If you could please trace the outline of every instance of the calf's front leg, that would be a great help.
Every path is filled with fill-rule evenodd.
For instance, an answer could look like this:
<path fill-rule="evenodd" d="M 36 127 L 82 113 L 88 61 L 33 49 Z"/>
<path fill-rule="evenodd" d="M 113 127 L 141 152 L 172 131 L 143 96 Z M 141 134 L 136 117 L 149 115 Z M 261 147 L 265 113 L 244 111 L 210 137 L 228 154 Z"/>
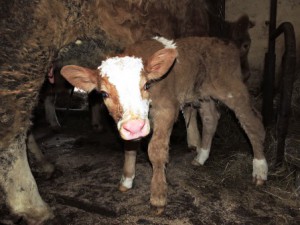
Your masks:
<path fill-rule="evenodd" d="M 124 192 L 132 188 L 133 184 L 133 181 L 135 177 L 135 172 L 136 160 L 137 150 L 139 149 L 140 143 L 139 141 L 126 141 L 124 142 L 125 156 L 123 171 L 123 174 L 120 181 L 119 190 L 122 192 Z"/>
<path fill-rule="evenodd" d="M 168 162 L 168 158 L 169 144 L 170 136 L 174 122 L 177 116 L 177 110 L 163 106 L 162 106 L 160 110 L 153 113 L 153 134 L 149 144 L 148 151 L 149 158 L 152 164 L 153 170 L 153 176 L 152 176 L 150 192 L 151 193 L 150 200 L 151 205 L 157 208 L 157 214 L 161 214 L 164 210 L 167 200 L 167 186 L 165 170 L 166 164 Z"/>

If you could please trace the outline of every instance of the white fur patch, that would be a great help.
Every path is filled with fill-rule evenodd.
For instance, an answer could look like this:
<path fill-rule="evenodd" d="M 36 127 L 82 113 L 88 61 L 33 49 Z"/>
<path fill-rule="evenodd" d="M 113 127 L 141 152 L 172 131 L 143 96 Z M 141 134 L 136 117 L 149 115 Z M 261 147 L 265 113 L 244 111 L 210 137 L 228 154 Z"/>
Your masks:
<path fill-rule="evenodd" d="M 82 43 L 83 42 L 79 39 L 75 41 L 76 46 L 77 45 L 81 45 Z"/>
<path fill-rule="evenodd" d="M 176 49 L 176 45 L 173 40 L 169 40 L 163 37 L 156 37 L 158 36 L 152 38 L 155 40 L 156 40 L 161 43 L 166 47 L 164 48 Z"/>
<path fill-rule="evenodd" d="M 205 161 L 208 159 L 210 151 L 211 150 L 207 149 L 200 148 L 199 150 L 197 149 L 198 154 L 197 155 L 195 159 L 199 164 L 204 165 Z"/>
<path fill-rule="evenodd" d="M 254 157 L 253 162 L 253 172 L 252 176 L 257 179 L 267 180 L 268 169 L 268 165 L 267 164 L 266 159 L 255 159 Z"/>
<path fill-rule="evenodd" d="M 120 104 L 122 105 L 124 113 L 122 120 L 128 119 L 135 114 L 138 118 L 145 119 L 148 117 L 149 107 L 149 100 L 145 99 L 142 99 L 140 88 L 141 73 L 143 69 L 142 59 L 140 58 L 125 56 L 127 57 L 116 57 L 110 58 L 102 62 L 101 66 L 97 69 L 100 69 L 103 76 L 106 76 L 111 84 L 115 85 L 117 91 L 120 99 Z"/>
<path fill-rule="evenodd" d="M 121 178 L 121 182 L 120 180 L 121 185 L 129 189 L 131 189 L 133 185 L 133 181 L 135 177 L 136 176 L 131 176 L 133 177 L 129 178 L 122 176 Z"/>

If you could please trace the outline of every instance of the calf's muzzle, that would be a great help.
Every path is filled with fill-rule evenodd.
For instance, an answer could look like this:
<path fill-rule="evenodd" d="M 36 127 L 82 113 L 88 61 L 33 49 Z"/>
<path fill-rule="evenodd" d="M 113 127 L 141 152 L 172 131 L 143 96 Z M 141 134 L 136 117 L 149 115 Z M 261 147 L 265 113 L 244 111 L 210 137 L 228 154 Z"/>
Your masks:
<path fill-rule="evenodd" d="M 144 137 L 148 135 L 150 131 L 148 119 L 132 119 L 134 120 L 129 120 L 121 124 L 119 131 L 121 136 L 124 140 L 132 140 Z"/>

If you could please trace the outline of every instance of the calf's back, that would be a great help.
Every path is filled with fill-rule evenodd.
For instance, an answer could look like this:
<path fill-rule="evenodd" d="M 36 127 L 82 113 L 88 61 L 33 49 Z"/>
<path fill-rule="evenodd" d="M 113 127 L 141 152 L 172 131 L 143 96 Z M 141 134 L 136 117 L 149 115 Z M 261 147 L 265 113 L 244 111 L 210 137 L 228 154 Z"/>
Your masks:
<path fill-rule="evenodd" d="M 210 96 L 212 90 L 216 91 L 220 85 L 222 86 L 227 85 L 229 89 L 240 84 L 241 77 L 239 52 L 235 45 L 229 42 L 215 38 L 205 37 L 189 37 L 176 40 L 176 48 L 178 52 L 178 56 L 176 61 L 172 67 L 162 80 L 153 84 L 149 91 L 152 102 L 169 101 L 171 100 L 179 106 L 184 103 L 193 101 Z M 130 56 L 141 57 L 145 63 L 153 53 L 165 47 L 164 44 L 156 40 L 150 40 L 137 43 L 129 47 L 125 50 L 125 54 Z"/>

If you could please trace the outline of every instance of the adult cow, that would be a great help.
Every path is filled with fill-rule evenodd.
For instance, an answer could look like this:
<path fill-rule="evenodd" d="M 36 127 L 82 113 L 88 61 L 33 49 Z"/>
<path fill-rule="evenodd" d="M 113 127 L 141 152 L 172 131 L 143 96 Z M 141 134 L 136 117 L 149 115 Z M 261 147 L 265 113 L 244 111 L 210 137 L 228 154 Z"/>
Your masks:
<path fill-rule="evenodd" d="M 89 92 L 96 88 L 103 93 L 104 101 L 111 115 L 115 120 L 121 137 L 125 140 L 137 140 L 148 135 L 150 131 L 150 124 L 152 124 L 153 133 L 148 148 L 149 158 L 152 164 L 153 172 L 151 183 L 151 194 L 150 201 L 153 206 L 157 207 L 159 214 L 163 211 L 167 201 L 167 185 L 165 171 L 166 164 L 168 160 L 169 140 L 173 126 L 181 107 L 188 103 L 200 102 L 203 120 L 203 136 L 211 139 L 215 131 L 214 127 L 217 123 L 217 118 L 209 116 L 209 112 L 216 112 L 214 100 L 222 102 L 234 112 L 251 143 L 254 155 L 253 164 L 253 181 L 260 186 L 267 178 L 268 167 L 263 151 L 263 144 L 265 133 L 261 120 L 251 106 L 248 91 L 243 81 L 240 63 L 240 53 L 234 44 L 216 38 L 194 37 L 179 39 L 175 43 L 171 40 L 157 37 L 151 40 L 140 42 L 128 47 L 122 55 L 109 58 L 101 63 L 97 70 L 90 69 L 73 65 L 63 67 L 61 73 L 73 85 Z M 135 165 L 136 151 L 131 149 L 125 149 L 125 162 L 119 190 L 125 191 L 131 188 L 135 174 Z M 211 143 L 204 143 L 194 160 L 198 164 L 203 164 L 207 157 Z"/>

